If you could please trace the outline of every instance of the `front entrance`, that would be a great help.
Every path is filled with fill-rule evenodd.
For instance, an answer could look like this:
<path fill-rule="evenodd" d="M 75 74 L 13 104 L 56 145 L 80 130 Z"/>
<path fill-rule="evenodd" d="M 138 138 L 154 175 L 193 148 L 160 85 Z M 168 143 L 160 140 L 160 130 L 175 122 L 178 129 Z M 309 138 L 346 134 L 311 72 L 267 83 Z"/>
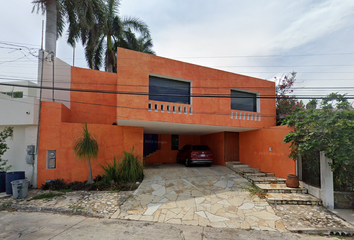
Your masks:
<path fill-rule="evenodd" d="M 144 134 L 144 138 L 143 153 L 144 157 L 145 157 L 154 152 L 158 150 L 158 134 Z"/>
<path fill-rule="evenodd" d="M 237 132 L 225 132 L 224 139 L 225 142 L 224 155 L 225 162 L 234 161 L 239 161 L 239 133 Z"/>

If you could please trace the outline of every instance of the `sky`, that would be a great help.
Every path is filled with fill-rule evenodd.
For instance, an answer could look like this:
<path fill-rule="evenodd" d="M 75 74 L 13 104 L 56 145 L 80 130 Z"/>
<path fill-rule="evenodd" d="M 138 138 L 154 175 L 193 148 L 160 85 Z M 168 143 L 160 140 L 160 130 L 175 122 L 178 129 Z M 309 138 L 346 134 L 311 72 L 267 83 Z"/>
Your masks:
<path fill-rule="evenodd" d="M 332 92 L 346 93 L 353 96 L 350 102 L 354 101 L 354 0 L 299 0 L 295 1 L 285 0 L 250 0 L 246 1 L 236 0 L 181 0 L 177 1 L 155 0 L 122 0 L 119 12 L 119 16 L 134 16 L 142 20 L 149 26 L 154 45 L 153 50 L 160 56 L 218 69 L 268 80 L 281 77 L 293 71 L 297 72 L 297 78 L 294 88 L 294 94 L 299 97 L 309 97 L 324 96 Z M 12 79 L 37 80 L 37 56 L 41 44 L 43 14 L 32 13 L 32 4 L 30 0 L 19 0 L 13 1 L 1 0 L 0 17 L 0 82 Z M 73 50 L 66 42 L 66 33 L 57 41 L 57 56 L 71 65 L 73 62 Z M 76 50 L 75 66 L 87 68 L 82 47 L 80 43 Z M 22 45 L 21 50 L 17 47 L 8 44 Z"/>

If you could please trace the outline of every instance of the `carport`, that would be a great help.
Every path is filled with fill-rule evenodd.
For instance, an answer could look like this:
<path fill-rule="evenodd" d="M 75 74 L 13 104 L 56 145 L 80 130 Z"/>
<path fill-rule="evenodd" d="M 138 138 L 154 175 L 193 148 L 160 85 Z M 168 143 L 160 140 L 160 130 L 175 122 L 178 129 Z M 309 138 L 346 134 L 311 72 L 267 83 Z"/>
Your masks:
<path fill-rule="evenodd" d="M 175 163 L 177 154 L 179 149 L 188 144 L 197 144 L 208 145 L 212 151 L 214 156 L 214 164 L 223 165 L 228 161 L 239 161 L 239 133 L 241 132 L 255 130 L 251 128 L 246 128 L 208 125 L 161 122 L 135 121 L 131 120 L 119 120 L 119 124 L 127 126 L 135 126 L 144 127 L 144 163 Z"/>

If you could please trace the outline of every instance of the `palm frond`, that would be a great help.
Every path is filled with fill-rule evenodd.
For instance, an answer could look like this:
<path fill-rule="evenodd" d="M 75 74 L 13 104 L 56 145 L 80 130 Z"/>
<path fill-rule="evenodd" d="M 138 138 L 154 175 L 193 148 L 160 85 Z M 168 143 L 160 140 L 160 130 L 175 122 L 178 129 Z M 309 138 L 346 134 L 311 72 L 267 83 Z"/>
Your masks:
<path fill-rule="evenodd" d="M 144 36 L 148 37 L 150 36 L 150 32 L 148 27 L 145 22 L 144 22 L 138 18 L 128 16 L 130 17 L 124 17 L 122 22 L 125 28 L 126 29 L 130 28 Z"/>
<path fill-rule="evenodd" d="M 74 147 L 74 151 L 75 153 L 78 158 L 89 157 L 97 157 L 99 149 L 98 144 L 96 140 L 92 134 L 88 131 L 87 123 L 86 122 L 83 128 L 83 132 L 81 137 L 76 140 Z"/>
<path fill-rule="evenodd" d="M 35 0 L 31 2 L 34 4 L 32 9 L 32 13 L 36 11 L 38 15 L 39 11 L 42 11 L 43 16 L 44 15 L 46 11 L 46 4 L 47 0 Z"/>

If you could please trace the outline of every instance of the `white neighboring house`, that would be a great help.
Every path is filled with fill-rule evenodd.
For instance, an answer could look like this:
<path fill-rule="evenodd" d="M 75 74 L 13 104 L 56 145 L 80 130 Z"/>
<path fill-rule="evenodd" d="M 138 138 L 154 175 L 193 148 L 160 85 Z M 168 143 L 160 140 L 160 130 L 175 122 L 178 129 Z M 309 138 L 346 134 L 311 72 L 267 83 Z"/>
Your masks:
<path fill-rule="evenodd" d="M 25 176 L 35 188 L 37 185 L 37 164 L 35 159 L 34 164 L 28 164 L 26 161 L 26 157 L 27 153 L 26 149 L 28 145 L 34 145 L 36 149 L 37 139 L 38 116 L 39 104 L 39 90 L 35 88 L 28 88 L 28 86 L 37 86 L 37 84 L 27 81 L 12 81 L 10 82 L 1 82 L 11 84 L 22 85 L 25 87 L 18 87 L 4 86 L 0 85 L 0 131 L 1 131 L 8 126 L 14 127 L 14 134 L 12 139 L 8 139 L 7 142 L 9 148 L 2 158 L 9 160 L 8 161 L 8 165 L 12 165 L 9 171 L 25 171 Z"/>

